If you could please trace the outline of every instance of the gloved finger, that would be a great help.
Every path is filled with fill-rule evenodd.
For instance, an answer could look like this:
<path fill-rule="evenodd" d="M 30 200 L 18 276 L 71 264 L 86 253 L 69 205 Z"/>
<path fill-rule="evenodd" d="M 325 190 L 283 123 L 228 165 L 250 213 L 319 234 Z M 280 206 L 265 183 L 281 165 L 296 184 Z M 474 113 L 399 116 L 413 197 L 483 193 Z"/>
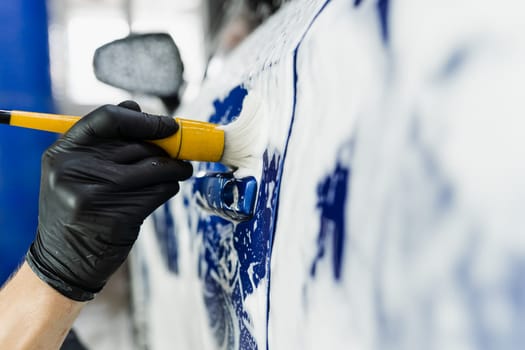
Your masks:
<path fill-rule="evenodd" d="M 97 154 L 97 158 L 108 160 L 115 163 L 124 164 L 128 164 L 135 163 L 143 159 L 151 157 L 169 157 L 168 153 L 160 147 L 150 142 L 131 141 L 124 141 L 120 140 L 101 142 L 94 147 L 86 147 L 75 144 L 59 139 L 51 147 L 47 149 L 41 160 L 49 162 L 49 160 L 55 158 L 57 153 L 63 152 L 67 152 L 69 148 L 74 147 L 79 154 L 89 153 L 93 155 Z"/>
<path fill-rule="evenodd" d="M 88 114 L 73 126 L 63 137 L 74 143 L 87 145 L 99 142 L 101 138 L 106 139 L 147 140 L 159 139 L 167 137 L 173 134 L 178 130 L 178 126 L 174 118 L 164 116 L 152 115 L 126 108 L 113 105 L 105 105 Z"/>
<path fill-rule="evenodd" d="M 191 163 L 165 157 L 150 157 L 142 160 L 136 163 L 123 165 L 117 164 L 113 164 L 111 167 L 113 182 L 119 185 L 121 189 L 141 188 L 167 182 L 173 182 L 186 180 L 192 176 L 193 170 Z"/>
<path fill-rule="evenodd" d="M 140 211 L 143 216 L 136 219 L 144 220 L 149 215 L 158 207 L 177 194 L 180 188 L 179 184 L 176 180 L 172 182 L 166 182 L 140 188 L 137 188 L 119 192 L 112 195 L 111 200 L 112 205 L 120 211 L 123 212 L 136 212 L 136 207 L 139 205 L 144 207 Z"/>
<path fill-rule="evenodd" d="M 99 161 L 95 167 L 85 167 L 86 159 L 82 158 L 69 159 L 65 164 L 53 170 L 52 182 L 65 184 L 73 183 L 100 185 L 108 191 L 113 193 L 125 190 L 139 189 L 165 182 L 174 182 L 186 180 L 192 175 L 193 169 L 191 163 L 164 157 L 151 157 L 132 164 L 120 164 L 110 161 Z"/>
<path fill-rule="evenodd" d="M 105 157 L 110 160 L 116 163 L 123 164 L 130 164 L 138 162 L 146 158 L 155 157 L 169 157 L 166 151 L 154 144 L 147 142 L 126 142 L 121 146 L 117 148 L 113 149 L 109 152 L 105 153 Z"/>
<path fill-rule="evenodd" d="M 128 108 L 126 109 L 134 110 L 138 112 L 141 112 L 141 108 L 137 102 L 131 100 L 127 100 L 118 104 L 119 107 Z"/>
<path fill-rule="evenodd" d="M 149 201 L 147 202 L 149 206 L 147 209 L 149 215 L 156 209 L 174 196 L 179 192 L 180 187 L 178 182 L 167 182 L 146 188 L 147 192 L 145 192 L 150 194 L 148 197 Z"/>

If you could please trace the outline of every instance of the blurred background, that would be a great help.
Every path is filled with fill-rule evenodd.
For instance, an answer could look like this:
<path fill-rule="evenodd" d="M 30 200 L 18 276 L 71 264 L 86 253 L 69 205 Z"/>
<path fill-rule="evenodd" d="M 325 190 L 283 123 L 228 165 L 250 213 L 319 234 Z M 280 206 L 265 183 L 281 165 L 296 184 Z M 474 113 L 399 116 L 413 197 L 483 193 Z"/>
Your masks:
<path fill-rule="evenodd" d="M 184 83 L 178 96 L 183 100 L 190 100 L 195 97 L 204 78 L 214 72 L 220 72 L 221 58 L 226 55 L 254 29 L 282 5 L 283 0 L 54 0 L 1 0 L 0 5 L 0 46 L 3 52 L 0 56 L 0 109 L 83 115 L 102 104 L 119 102 L 129 98 L 137 98 L 145 110 L 156 113 L 166 112 L 159 100 L 145 96 L 133 96 L 128 92 L 100 83 L 95 77 L 92 64 L 94 51 L 104 44 L 132 33 L 165 32 L 170 34 L 179 48 L 184 67 Z M 20 263 L 36 233 L 38 212 L 38 195 L 41 153 L 58 137 L 53 134 L 0 125 L 0 284 L 4 282 Z"/>

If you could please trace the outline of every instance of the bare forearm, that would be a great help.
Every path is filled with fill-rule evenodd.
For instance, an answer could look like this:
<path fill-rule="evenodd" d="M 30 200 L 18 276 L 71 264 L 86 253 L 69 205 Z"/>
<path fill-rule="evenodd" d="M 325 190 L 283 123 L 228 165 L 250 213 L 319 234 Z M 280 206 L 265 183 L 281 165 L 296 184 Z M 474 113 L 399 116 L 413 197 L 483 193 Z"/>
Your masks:
<path fill-rule="evenodd" d="M 0 292 L 0 349 L 59 349 L 65 337 L 85 303 L 77 302 L 63 296 L 38 278 L 25 262 L 13 278 Z"/>

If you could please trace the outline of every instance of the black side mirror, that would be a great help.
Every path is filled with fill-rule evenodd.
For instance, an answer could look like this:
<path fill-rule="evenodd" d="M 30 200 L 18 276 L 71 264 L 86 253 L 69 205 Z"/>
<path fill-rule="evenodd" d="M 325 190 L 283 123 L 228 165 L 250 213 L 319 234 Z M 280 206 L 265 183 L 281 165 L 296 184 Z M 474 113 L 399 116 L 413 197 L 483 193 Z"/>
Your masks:
<path fill-rule="evenodd" d="M 148 34 L 133 34 L 127 37 L 113 41 L 97 49 L 94 56 L 94 71 L 97 79 L 107 84 L 132 92 L 156 96 L 160 97 L 171 112 L 179 105 L 179 90 L 183 83 L 183 64 L 177 47 L 170 35 L 163 33 L 150 33 Z"/>

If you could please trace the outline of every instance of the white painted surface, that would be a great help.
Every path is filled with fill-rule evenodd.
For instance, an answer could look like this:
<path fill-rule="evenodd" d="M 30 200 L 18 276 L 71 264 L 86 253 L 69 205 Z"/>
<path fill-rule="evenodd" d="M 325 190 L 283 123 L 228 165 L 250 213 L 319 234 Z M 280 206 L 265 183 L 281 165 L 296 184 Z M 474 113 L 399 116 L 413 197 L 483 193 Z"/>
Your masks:
<path fill-rule="evenodd" d="M 248 267 L 249 286 L 238 279 L 242 251 L 235 250 L 235 226 L 217 225 L 209 232 L 199 232 L 197 223 L 210 217 L 195 205 L 190 181 L 171 203 L 178 249 L 179 273 L 175 274 L 166 267 L 152 225 L 145 225 L 139 244 L 140 268 L 148 272 L 140 287 L 148 290 L 146 322 L 152 349 L 191 348 L 242 348 L 299 349 L 519 349 L 525 340 L 525 245 L 522 209 L 525 205 L 524 120 L 524 46 L 521 2 L 435 1 L 400 0 L 389 4 L 389 42 L 383 42 L 376 1 L 364 1 L 358 8 L 350 1 L 332 0 L 314 21 L 324 2 L 303 0 L 288 5 L 248 39 L 225 63 L 224 71 L 206 83 L 199 98 L 178 110 L 181 116 L 207 120 L 215 111 L 212 102 L 224 100 L 239 83 L 262 98 L 263 109 L 256 116 L 263 126 L 256 141 L 265 141 L 267 154 L 287 159 L 279 168 L 282 173 L 273 250 L 264 261 L 272 271 L 255 287 L 253 266 Z M 233 337 L 229 343 L 212 328 L 204 296 L 210 292 L 197 270 L 205 252 L 212 252 L 222 247 L 216 262 L 221 266 L 209 274 L 224 290 L 232 292 L 235 285 L 255 289 L 241 300 L 227 294 L 219 317 L 233 324 L 225 328 Z M 347 189 L 342 206 L 331 206 L 344 217 L 344 239 L 339 273 L 333 262 L 338 222 L 319 203 L 332 204 L 330 186 Z M 241 169 L 242 175 L 253 174 L 270 194 L 279 182 L 262 182 L 268 169 L 259 165 Z M 215 247 L 202 237 L 217 234 L 221 243 Z M 273 194 L 258 210 L 276 208 Z M 240 327 L 247 328 L 255 344 L 240 336 Z M 342 185 L 338 169 L 349 170 L 348 180 Z M 258 220 L 247 229 L 254 235 L 261 228 Z M 294 63 L 297 71 L 296 102 L 294 106 Z M 246 312 L 246 318 L 237 319 L 237 306 Z M 324 183 L 329 187 L 321 197 L 318 191 Z M 292 117 L 296 116 L 287 148 Z"/>

